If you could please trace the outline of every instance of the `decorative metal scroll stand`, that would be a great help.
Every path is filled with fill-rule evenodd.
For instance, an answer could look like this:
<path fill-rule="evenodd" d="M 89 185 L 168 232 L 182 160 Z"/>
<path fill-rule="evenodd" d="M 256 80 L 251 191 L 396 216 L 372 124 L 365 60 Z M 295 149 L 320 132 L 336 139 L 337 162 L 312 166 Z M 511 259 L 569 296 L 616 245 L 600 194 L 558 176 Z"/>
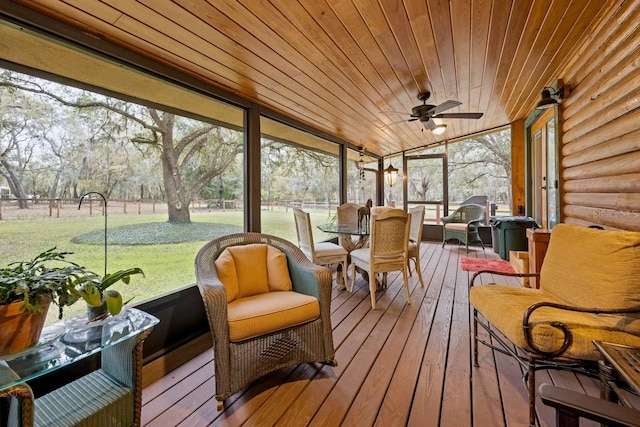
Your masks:
<path fill-rule="evenodd" d="M 93 194 L 100 196 L 103 200 L 104 206 L 104 275 L 103 277 L 107 275 L 107 228 L 107 200 L 105 196 L 101 193 L 97 192 L 87 192 L 81 196 L 79 201 L 78 210 L 80 210 L 83 201 L 86 196 Z"/>
<path fill-rule="evenodd" d="M 94 194 L 99 196 L 103 199 L 104 207 L 104 273 L 103 277 L 107 276 L 107 250 L 108 246 L 107 231 L 107 212 L 108 214 L 107 205 L 107 200 L 105 196 L 101 193 L 97 192 L 87 192 L 81 196 L 79 201 L 78 210 L 80 210 L 83 201 L 85 197 Z M 106 317 L 105 308 L 103 307 L 94 307 L 87 304 L 87 313 L 89 322 L 100 320 Z"/>

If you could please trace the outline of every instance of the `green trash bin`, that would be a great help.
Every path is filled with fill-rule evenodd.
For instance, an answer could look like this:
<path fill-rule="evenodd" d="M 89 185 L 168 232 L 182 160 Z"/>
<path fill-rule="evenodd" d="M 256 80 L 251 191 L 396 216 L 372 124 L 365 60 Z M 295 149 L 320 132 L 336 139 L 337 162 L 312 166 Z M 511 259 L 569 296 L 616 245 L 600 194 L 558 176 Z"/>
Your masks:
<path fill-rule="evenodd" d="M 538 226 L 533 218 L 524 216 L 506 216 L 502 217 L 491 217 L 492 235 L 494 252 L 498 253 L 501 259 L 508 260 L 510 251 L 528 251 L 528 243 L 526 235 L 526 229 L 531 228 L 538 228 Z"/>

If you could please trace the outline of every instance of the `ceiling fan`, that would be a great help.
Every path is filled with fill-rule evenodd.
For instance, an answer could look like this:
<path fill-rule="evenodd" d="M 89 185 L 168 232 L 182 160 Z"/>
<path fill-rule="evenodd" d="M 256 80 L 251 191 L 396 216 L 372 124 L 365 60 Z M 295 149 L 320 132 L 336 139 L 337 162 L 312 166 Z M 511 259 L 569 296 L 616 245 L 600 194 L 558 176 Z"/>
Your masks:
<path fill-rule="evenodd" d="M 453 100 L 448 100 L 438 106 L 434 105 L 426 104 L 427 99 L 429 99 L 431 92 L 427 91 L 419 93 L 417 97 L 423 103 L 412 108 L 411 113 L 411 117 L 408 122 L 419 120 L 423 124 L 424 128 L 430 130 L 435 134 L 442 134 L 446 129 L 446 124 L 438 124 L 432 119 L 478 119 L 482 117 L 483 113 L 444 113 L 442 112 L 463 104 Z"/>

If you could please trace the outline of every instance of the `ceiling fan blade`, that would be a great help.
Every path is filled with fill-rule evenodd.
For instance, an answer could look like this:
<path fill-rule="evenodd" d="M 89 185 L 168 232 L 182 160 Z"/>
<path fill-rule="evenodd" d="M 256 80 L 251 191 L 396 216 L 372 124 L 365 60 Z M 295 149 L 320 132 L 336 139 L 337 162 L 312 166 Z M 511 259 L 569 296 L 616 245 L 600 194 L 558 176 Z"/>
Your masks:
<path fill-rule="evenodd" d="M 432 117 L 436 118 L 455 119 L 478 119 L 482 117 L 484 113 L 445 113 L 443 114 L 439 114 Z"/>
<path fill-rule="evenodd" d="M 460 101 L 448 100 L 443 103 L 437 106 L 432 110 L 432 114 L 438 114 L 442 112 L 451 108 L 457 107 L 458 106 L 463 104 Z"/>
<path fill-rule="evenodd" d="M 409 119 L 406 121 L 410 122 L 418 120 L 418 118 L 416 117 Z"/>

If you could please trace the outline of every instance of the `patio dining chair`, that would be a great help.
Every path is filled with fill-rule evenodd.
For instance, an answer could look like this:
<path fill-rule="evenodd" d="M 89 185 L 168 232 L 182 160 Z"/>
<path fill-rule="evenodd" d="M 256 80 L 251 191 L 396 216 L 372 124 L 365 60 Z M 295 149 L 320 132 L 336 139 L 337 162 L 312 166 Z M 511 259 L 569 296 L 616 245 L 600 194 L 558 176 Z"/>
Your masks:
<path fill-rule="evenodd" d="M 395 208 L 388 206 L 376 206 L 371 208 L 371 214 L 378 214 L 382 213 L 387 212 L 392 209 L 396 209 Z"/>
<path fill-rule="evenodd" d="M 361 206 L 355 203 L 345 203 L 337 207 L 337 220 L 339 224 L 351 224 L 357 227 L 358 221 L 358 210 Z M 362 239 L 358 236 L 346 235 L 342 234 L 338 237 L 340 245 L 350 252 L 355 249 L 362 247 L 366 244 L 366 239 Z"/>
<path fill-rule="evenodd" d="M 376 274 L 394 271 L 402 271 L 407 300 L 410 305 L 410 296 L 408 284 L 408 246 L 411 214 L 407 213 L 400 209 L 392 209 L 386 212 L 372 215 L 371 220 L 371 229 L 369 239 L 369 247 L 357 249 L 350 253 L 352 266 L 351 289 L 355 284 L 355 272 L 357 267 L 367 271 L 371 298 L 372 309 L 376 309 Z"/>
<path fill-rule="evenodd" d="M 311 224 L 310 214 L 298 208 L 293 208 L 298 242 L 298 245 L 303 252 L 314 264 L 323 265 L 332 265 L 338 263 L 343 267 L 337 270 L 336 281 L 338 289 L 346 289 L 346 284 L 347 260 L 348 254 L 347 250 L 343 247 L 334 243 L 328 242 L 314 242 L 312 225 Z"/>
<path fill-rule="evenodd" d="M 407 262 L 412 259 L 414 260 L 414 267 L 417 273 L 421 286 L 424 287 L 424 284 L 421 271 L 420 260 L 420 245 L 422 237 L 425 210 L 424 205 L 419 205 L 409 210 L 411 217 L 408 250 L 408 258 Z M 409 272 L 411 275 L 411 271 L 409 268 Z"/>

